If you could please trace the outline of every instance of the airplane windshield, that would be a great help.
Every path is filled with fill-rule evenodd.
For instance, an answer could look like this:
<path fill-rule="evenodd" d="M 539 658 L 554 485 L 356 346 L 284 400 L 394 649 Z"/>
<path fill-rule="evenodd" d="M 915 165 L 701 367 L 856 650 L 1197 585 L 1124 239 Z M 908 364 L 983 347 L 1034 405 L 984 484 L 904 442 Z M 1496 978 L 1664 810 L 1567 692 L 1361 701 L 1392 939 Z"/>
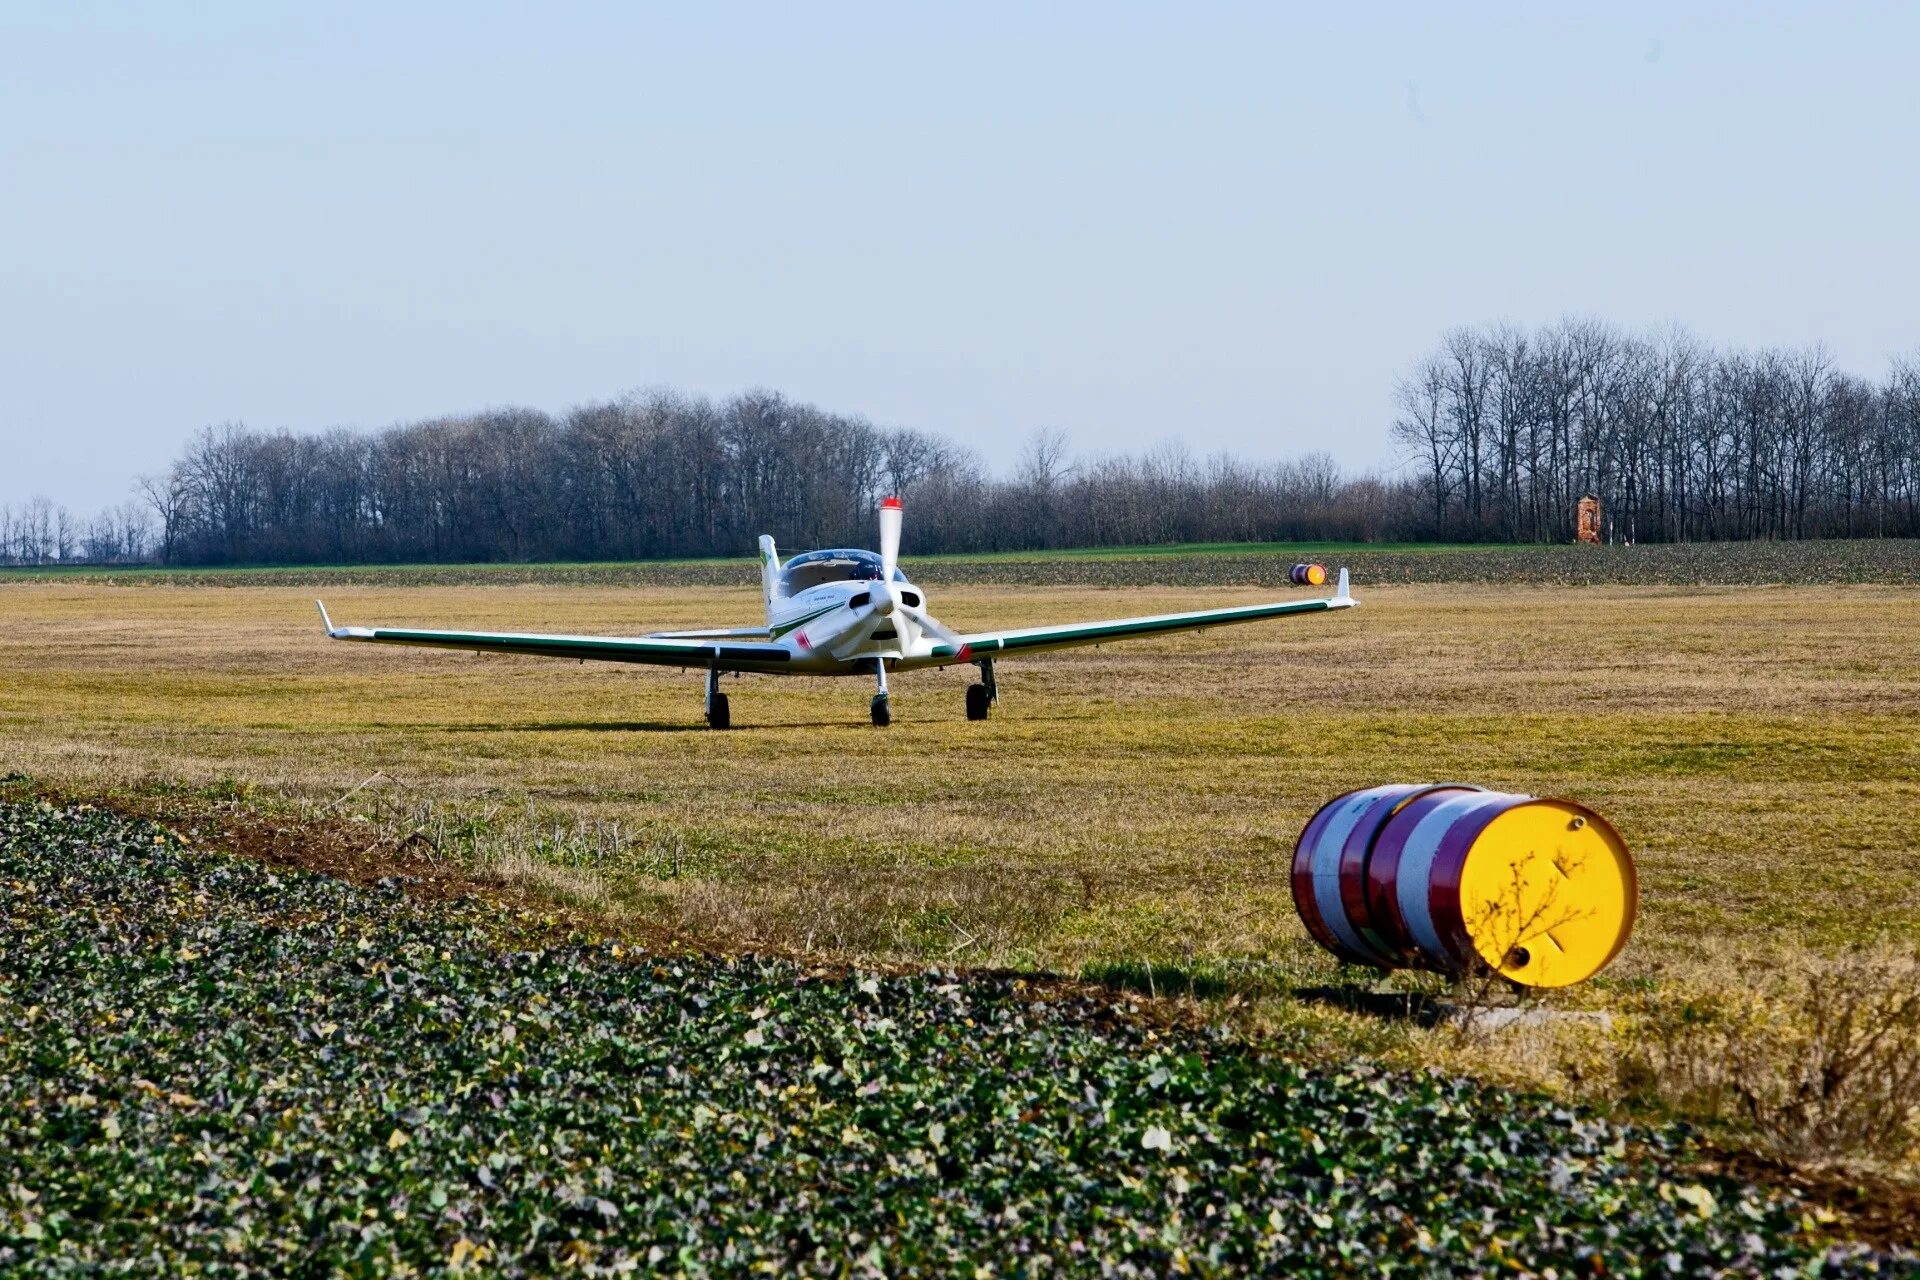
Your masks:
<path fill-rule="evenodd" d="M 836 549 L 808 552 L 788 560 L 781 577 L 782 594 L 793 595 L 824 583 L 843 581 L 876 581 L 881 578 L 883 565 L 880 555 L 870 551 L 858 549 Z M 896 582 L 908 582 L 905 575 L 896 565 L 893 577 Z"/>

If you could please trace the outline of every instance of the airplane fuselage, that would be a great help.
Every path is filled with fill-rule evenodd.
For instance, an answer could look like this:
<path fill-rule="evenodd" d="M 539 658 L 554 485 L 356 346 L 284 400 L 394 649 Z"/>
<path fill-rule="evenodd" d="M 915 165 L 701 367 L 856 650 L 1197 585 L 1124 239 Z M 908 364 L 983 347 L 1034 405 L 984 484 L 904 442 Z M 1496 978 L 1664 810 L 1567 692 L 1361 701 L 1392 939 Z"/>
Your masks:
<path fill-rule="evenodd" d="M 873 675 L 876 661 L 883 661 L 891 671 L 967 661 L 950 645 L 942 644 L 923 630 L 900 606 L 918 609 L 926 600 L 923 591 L 898 573 L 890 584 L 873 579 L 830 581 L 767 602 L 767 638 L 787 649 L 791 656 L 782 668 L 788 672 L 821 675 Z"/>

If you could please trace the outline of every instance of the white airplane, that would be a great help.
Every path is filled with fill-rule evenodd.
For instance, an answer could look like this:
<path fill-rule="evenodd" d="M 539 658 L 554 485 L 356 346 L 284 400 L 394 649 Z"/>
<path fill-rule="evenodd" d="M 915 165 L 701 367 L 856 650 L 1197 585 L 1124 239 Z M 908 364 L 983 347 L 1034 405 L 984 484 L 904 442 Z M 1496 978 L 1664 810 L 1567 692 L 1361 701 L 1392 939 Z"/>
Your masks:
<path fill-rule="evenodd" d="M 1347 570 L 1341 569 L 1333 597 L 963 635 L 956 634 L 927 613 L 925 595 L 896 565 L 904 512 L 899 498 L 883 499 L 879 512 L 881 551 L 838 549 L 810 551 L 780 564 L 772 537 L 759 537 L 766 625 L 762 628 L 658 632 L 632 638 L 334 626 L 322 602 L 316 601 L 328 636 L 333 639 L 706 669 L 706 722 L 716 730 L 730 727 L 730 704 L 719 683 L 724 673 L 875 677 L 878 687 L 869 707 L 874 726 L 891 722 L 888 673 L 971 663 L 980 669 L 982 679 L 966 688 L 966 716 L 984 721 L 997 700 L 995 658 L 1352 607 Z"/>

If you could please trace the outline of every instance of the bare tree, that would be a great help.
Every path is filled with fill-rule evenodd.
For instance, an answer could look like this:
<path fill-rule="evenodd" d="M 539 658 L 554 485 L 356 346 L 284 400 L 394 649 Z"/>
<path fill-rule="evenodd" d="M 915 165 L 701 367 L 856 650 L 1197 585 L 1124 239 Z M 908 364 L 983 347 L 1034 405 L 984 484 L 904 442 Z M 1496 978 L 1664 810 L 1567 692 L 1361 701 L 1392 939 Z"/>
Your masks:
<path fill-rule="evenodd" d="M 1060 519 L 1056 501 L 1061 488 L 1075 469 L 1069 461 L 1068 435 L 1059 428 L 1043 428 L 1033 432 L 1021 453 L 1014 480 L 1021 496 L 1019 529 L 1029 545 L 1044 547 L 1056 545 Z"/>
<path fill-rule="evenodd" d="M 376 432 L 264 433 L 234 422 L 197 432 L 168 472 L 139 481 L 140 501 L 78 523 L 42 497 L 0 515 L 0 560 L 35 563 L 64 558 L 226 563 L 739 556 L 763 530 L 785 545 L 856 545 L 871 539 L 873 503 L 887 492 L 912 494 L 912 553 L 1186 541 L 1447 537 L 1534 541 L 1570 539 L 1574 500 L 1589 489 L 1601 495 L 1619 537 L 1660 540 L 1920 535 L 1920 355 L 1898 359 L 1881 382 L 1842 375 L 1824 350 L 1717 351 L 1680 330 L 1636 336 L 1589 318 L 1539 328 L 1454 329 L 1396 385 L 1391 433 L 1408 461 L 1403 474 L 1347 476 L 1324 451 L 1285 461 L 1215 455 L 1200 462 L 1179 439 L 1146 451 L 1073 458 L 1064 430 L 1037 431 L 1002 475 L 942 436 L 829 412 L 762 389 L 718 402 L 655 388 L 554 416 L 513 407 L 394 425 Z"/>
<path fill-rule="evenodd" d="M 1452 416 L 1447 411 L 1448 371 L 1438 358 L 1429 358 L 1396 386 L 1395 400 L 1400 412 L 1390 428 L 1393 438 L 1404 446 L 1421 466 L 1432 506 L 1433 536 L 1444 536 L 1459 446 Z"/>
<path fill-rule="evenodd" d="M 151 510 L 159 525 L 159 559 L 164 563 L 175 563 L 182 518 L 185 513 L 190 493 L 189 484 L 180 466 L 176 466 L 163 476 L 143 475 L 136 481 L 136 490 Z"/>

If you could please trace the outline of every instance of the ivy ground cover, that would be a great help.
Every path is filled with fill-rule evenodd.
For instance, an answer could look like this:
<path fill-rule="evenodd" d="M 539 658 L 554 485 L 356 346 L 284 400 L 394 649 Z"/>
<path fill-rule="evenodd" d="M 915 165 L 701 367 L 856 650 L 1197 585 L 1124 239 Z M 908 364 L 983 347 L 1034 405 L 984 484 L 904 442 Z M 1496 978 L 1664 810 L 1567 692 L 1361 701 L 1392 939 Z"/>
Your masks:
<path fill-rule="evenodd" d="M 1800 1205 L 1735 1184 L 1688 1178 L 1678 1136 L 1624 1130 L 1545 1102 L 1429 1075 L 1306 1067 L 1214 1034 L 1156 1029 L 1101 1000 L 1037 996 L 1013 980 L 949 974 L 815 976 L 778 961 L 646 955 L 527 931 L 484 902 L 427 901 L 193 849 L 163 829 L 87 807 L 0 804 L 0 1270 L 10 1274 L 765 1274 L 994 1276 L 1064 1274 L 1607 1275 L 1892 1274 L 1910 1263 L 1818 1241 Z"/>

